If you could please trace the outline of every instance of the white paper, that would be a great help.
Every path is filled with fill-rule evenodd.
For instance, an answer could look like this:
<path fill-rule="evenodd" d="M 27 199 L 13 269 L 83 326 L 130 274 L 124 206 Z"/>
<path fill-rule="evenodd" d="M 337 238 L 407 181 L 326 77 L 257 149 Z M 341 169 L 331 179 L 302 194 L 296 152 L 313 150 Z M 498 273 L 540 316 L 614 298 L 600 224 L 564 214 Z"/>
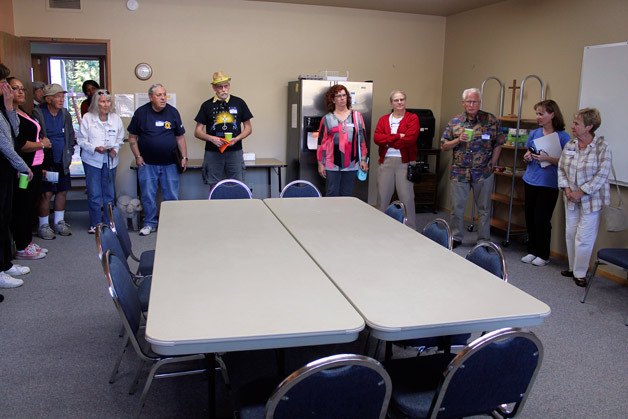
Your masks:
<path fill-rule="evenodd" d="M 546 153 L 549 157 L 559 158 L 562 152 L 560 141 L 558 134 L 555 132 L 550 134 L 533 140 L 537 152 L 542 152 Z M 541 167 L 545 168 L 551 164 L 550 162 L 542 161 L 540 163 Z"/>
<path fill-rule="evenodd" d="M 317 131 L 313 132 L 308 132 L 307 135 L 307 146 L 309 150 L 316 150 L 318 147 L 318 139 L 319 133 L 320 132 Z"/>
<path fill-rule="evenodd" d="M 135 109 L 134 106 L 134 94 L 115 94 L 115 105 L 116 113 L 121 117 L 132 117 Z"/>

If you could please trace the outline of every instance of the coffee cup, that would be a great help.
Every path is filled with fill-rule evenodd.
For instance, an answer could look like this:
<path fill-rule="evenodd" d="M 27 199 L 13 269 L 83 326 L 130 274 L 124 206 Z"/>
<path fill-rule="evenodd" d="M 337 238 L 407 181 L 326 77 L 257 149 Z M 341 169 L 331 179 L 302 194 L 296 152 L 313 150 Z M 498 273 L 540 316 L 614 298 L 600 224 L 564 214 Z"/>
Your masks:
<path fill-rule="evenodd" d="M 29 181 L 28 176 L 29 175 L 25 173 L 21 173 L 19 174 L 19 178 L 18 187 L 21 189 L 27 189 Z"/>
<path fill-rule="evenodd" d="M 467 141 L 472 141 L 473 139 L 474 134 L 474 130 L 472 129 L 465 129 L 464 131 L 467 135 Z"/>
<path fill-rule="evenodd" d="M 224 137 L 225 141 L 230 142 L 232 139 L 232 135 L 234 135 L 230 132 L 225 132 Z"/>

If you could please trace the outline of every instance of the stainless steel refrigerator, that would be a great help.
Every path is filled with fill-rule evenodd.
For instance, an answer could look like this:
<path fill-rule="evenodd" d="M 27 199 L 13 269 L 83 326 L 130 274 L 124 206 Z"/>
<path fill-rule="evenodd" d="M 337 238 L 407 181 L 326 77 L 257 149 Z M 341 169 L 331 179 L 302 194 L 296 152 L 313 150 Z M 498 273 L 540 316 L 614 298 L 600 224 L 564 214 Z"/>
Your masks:
<path fill-rule="evenodd" d="M 370 150 L 371 138 L 372 104 L 373 82 L 332 81 L 324 80 L 299 80 L 288 83 L 288 132 L 286 183 L 298 179 L 311 181 L 324 195 L 325 191 L 325 180 L 318 175 L 316 152 L 318 140 L 314 133 L 318 132 L 321 119 L 327 112 L 325 108 L 324 97 L 325 92 L 334 84 L 341 84 L 346 87 L 352 98 L 352 109 L 360 112 L 363 116 L 367 133 L 367 146 Z M 368 202 L 368 181 L 356 181 L 354 196 Z"/>

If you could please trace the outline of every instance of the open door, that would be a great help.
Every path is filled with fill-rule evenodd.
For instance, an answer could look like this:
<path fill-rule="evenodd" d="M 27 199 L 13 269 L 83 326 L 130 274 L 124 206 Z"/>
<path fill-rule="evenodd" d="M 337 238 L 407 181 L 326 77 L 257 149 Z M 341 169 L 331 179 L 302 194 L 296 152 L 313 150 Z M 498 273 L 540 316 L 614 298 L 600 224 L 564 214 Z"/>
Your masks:
<path fill-rule="evenodd" d="M 30 112 L 32 107 L 31 64 L 31 60 L 30 43 L 28 39 L 15 36 L 4 32 L 0 32 L 0 61 L 11 70 L 11 75 L 20 79 L 26 87 L 26 110 Z"/>

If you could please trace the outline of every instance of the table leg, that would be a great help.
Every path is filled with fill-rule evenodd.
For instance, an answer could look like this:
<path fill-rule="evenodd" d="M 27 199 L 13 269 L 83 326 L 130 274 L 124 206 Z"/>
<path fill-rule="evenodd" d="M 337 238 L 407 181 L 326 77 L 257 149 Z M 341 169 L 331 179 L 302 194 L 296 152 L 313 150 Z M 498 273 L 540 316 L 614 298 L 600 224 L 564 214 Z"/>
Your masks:
<path fill-rule="evenodd" d="M 273 167 L 268 167 L 267 170 L 268 189 L 268 197 L 271 198 L 272 198 L 272 183 L 271 179 L 272 173 L 271 174 L 272 168 Z"/>
<path fill-rule="evenodd" d="M 277 167 L 278 183 L 278 188 L 280 194 L 282 190 L 281 172 L 281 167 Z"/>
<path fill-rule="evenodd" d="M 215 355 L 212 353 L 205 354 L 208 384 L 208 417 L 211 419 L 216 419 L 216 408 L 215 369 Z"/>

